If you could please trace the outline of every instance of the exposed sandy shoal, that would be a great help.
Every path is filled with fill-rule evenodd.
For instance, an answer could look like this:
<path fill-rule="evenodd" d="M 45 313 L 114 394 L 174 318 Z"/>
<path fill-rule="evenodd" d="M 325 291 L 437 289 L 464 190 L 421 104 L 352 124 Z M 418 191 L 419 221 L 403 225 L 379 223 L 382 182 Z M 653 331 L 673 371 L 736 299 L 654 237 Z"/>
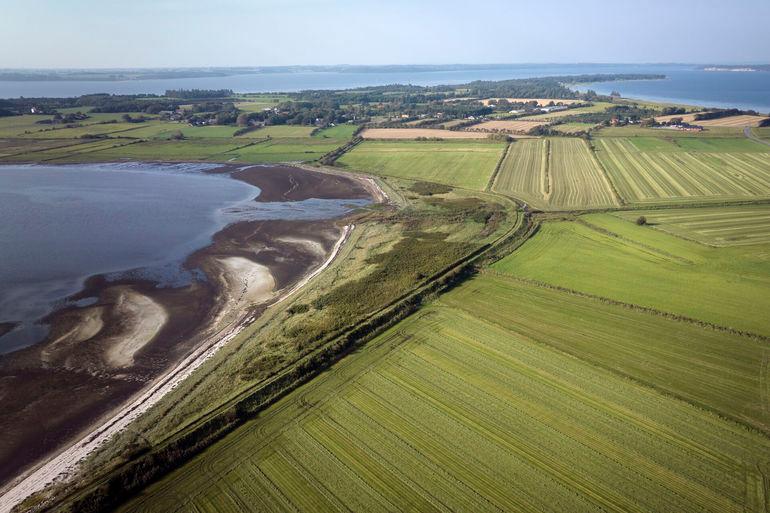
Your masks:
<path fill-rule="evenodd" d="M 159 333 L 168 320 L 169 316 L 164 307 L 149 297 L 135 291 L 128 287 L 120 287 L 115 291 L 118 297 L 113 308 L 113 316 L 119 318 L 119 332 L 106 338 L 101 343 L 105 348 L 105 359 L 112 368 L 125 368 L 133 365 L 135 354 L 152 341 Z"/>

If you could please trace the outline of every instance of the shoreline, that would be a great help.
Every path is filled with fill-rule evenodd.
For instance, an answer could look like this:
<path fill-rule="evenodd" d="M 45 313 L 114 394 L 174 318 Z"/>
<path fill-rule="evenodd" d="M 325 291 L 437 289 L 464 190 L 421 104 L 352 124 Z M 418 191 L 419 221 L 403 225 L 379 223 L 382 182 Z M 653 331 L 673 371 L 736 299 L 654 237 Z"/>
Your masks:
<path fill-rule="evenodd" d="M 216 234 L 211 245 L 188 257 L 189 265 L 203 269 L 218 285 L 206 323 L 196 326 L 195 344 L 173 365 L 151 379 L 121 401 L 119 408 L 111 408 L 59 449 L 52 452 L 4 485 L 0 497 L 0 511 L 8 511 L 31 494 L 43 490 L 47 485 L 65 480 L 72 475 L 81 460 L 157 402 L 237 335 L 266 309 L 289 298 L 330 265 L 354 228 L 350 225 L 340 226 L 338 218 L 319 221 L 243 221 L 230 225 Z M 341 177 L 321 170 L 270 166 L 278 171 L 271 176 L 314 177 L 306 180 L 275 180 L 281 184 L 274 191 L 279 191 L 287 184 L 293 187 L 282 192 L 294 192 L 293 197 L 283 196 L 283 201 L 298 201 L 302 195 L 315 196 L 313 185 L 330 178 L 337 187 L 342 180 L 353 190 L 353 198 L 367 197 L 380 202 L 382 195 L 371 193 L 373 184 L 367 183 L 360 177 Z M 141 343 L 138 350 L 117 351 L 122 363 L 131 363 L 134 354 L 141 354 Z M 268 172 L 264 171 L 248 178 L 249 182 L 269 180 Z M 340 198 L 350 198 L 347 191 L 338 193 Z M 269 194 L 262 201 L 274 201 L 275 197 Z M 138 302 L 146 305 L 153 300 L 149 298 Z M 286 253 L 294 259 L 284 263 Z M 131 287 L 123 282 L 119 287 Z M 107 288 L 115 288 L 112 282 Z"/>

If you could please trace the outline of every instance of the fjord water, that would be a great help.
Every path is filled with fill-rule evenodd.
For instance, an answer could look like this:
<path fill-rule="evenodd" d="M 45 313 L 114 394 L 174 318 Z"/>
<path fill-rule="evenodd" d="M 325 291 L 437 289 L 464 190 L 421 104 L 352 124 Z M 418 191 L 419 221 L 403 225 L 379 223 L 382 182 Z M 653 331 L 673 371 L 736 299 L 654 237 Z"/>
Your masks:
<path fill-rule="evenodd" d="M 224 174 L 203 173 L 206 168 L 219 165 L 185 164 L 170 165 L 150 164 L 100 164 L 63 166 L 0 166 L 0 322 L 19 323 L 16 329 L 0 337 L 0 355 L 40 341 L 48 329 L 39 321 L 82 287 L 86 277 L 112 272 L 112 279 L 128 276 L 148 279 L 162 286 L 175 286 L 203 277 L 181 265 L 188 255 L 210 243 L 212 235 L 234 221 L 259 219 L 316 219 L 343 214 L 354 201 L 316 200 L 288 203 L 257 203 L 258 188 Z"/>
<path fill-rule="evenodd" d="M 770 112 L 770 72 L 711 72 L 702 70 L 703 66 L 684 64 L 515 64 L 484 69 L 460 69 L 448 71 L 332 72 L 305 71 L 289 72 L 269 72 L 215 77 L 176 79 L 151 79 L 116 81 L 0 81 L 0 98 L 23 97 L 64 97 L 95 93 L 128 94 L 152 93 L 161 95 L 168 89 L 216 89 L 227 88 L 244 93 L 275 92 L 290 92 L 311 89 L 340 89 L 401 83 L 428 86 L 433 85 L 466 83 L 477 80 L 493 80 L 586 74 L 615 73 L 657 73 L 667 75 L 667 80 L 616 82 L 592 84 L 591 88 L 606 95 L 615 90 L 628 97 L 719 107 L 751 108 L 764 113 Z"/>

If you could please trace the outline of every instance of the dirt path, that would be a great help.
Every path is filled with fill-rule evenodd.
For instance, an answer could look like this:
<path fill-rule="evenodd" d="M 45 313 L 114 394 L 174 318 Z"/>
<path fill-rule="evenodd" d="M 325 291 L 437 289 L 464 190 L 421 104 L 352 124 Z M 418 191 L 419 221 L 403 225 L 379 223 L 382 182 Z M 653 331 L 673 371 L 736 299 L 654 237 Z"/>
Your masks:
<path fill-rule="evenodd" d="M 766 141 L 755 136 L 751 131 L 751 127 L 745 127 L 744 130 L 744 135 L 749 139 L 755 142 L 766 145 L 770 146 L 770 141 Z"/>
<path fill-rule="evenodd" d="M 109 420 L 29 474 L 22 480 L 16 483 L 0 497 L 0 513 L 10 512 L 13 507 L 32 494 L 42 490 L 51 484 L 65 480 L 74 473 L 78 464 L 93 451 L 126 427 L 139 416 L 153 406 L 236 336 L 255 319 L 249 316 L 211 339 L 210 343 L 202 345 L 169 372 L 158 380 L 131 402 L 112 416 Z M 294 294 L 329 266 L 334 260 L 353 229 L 353 224 L 343 227 L 342 233 L 324 263 L 308 274 L 299 282 L 276 300 L 273 304 L 278 304 Z"/>

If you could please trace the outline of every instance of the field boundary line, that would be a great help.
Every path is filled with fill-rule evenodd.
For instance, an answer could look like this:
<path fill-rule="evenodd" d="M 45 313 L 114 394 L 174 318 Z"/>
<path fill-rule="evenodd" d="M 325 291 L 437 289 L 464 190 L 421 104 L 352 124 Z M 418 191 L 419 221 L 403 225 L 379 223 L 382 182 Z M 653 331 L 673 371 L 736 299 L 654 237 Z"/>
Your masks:
<path fill-rule="evenodd" d="M 506 160 L 513 142 L 509 141 L 508 142 L 492 174 L 489 179 L 487 184 L 484 191 L 492 191 L 503 164 Z"/>
<path fill-rule="evenodd" d="M 662 310 L 626 302 L 565 287 L 505 273 L 489 269 L 481 269 L 480 274 L 489 274 L 532 285 L 576 296 L 599 301 L 603 303 L 662 317 L 676 321 L 694 325 L 703 328 L 747 338 L 756 342 L 765 343 L 770 343 L 770 336 L 764 335 L 746 330 L 741 330 Z"/>
<path fill-rule="evenodd" d="M 574 222 L 575 222 L 601 234 L 612 237 L 632 245 L 640 247 L 665 257 L 674 259 L 684 264 L 693 264 L 695 262 L 655 247 L 629 238 L 607 229 L 593 224 L 579 216 Z M 614 216 L 612 216 L 625 221 L 627 220 Z M 669 232 L 662 232 L 667 234 Z"/>
<path fill-rule="evenodd" d="M 621 206 L 626 205 L 626 200 L 619 193 L 607 170 L 597 155 L 597 150 L 589 133 L 587 144 L 592 157 L 608 184 L 617 202 Z"/>

